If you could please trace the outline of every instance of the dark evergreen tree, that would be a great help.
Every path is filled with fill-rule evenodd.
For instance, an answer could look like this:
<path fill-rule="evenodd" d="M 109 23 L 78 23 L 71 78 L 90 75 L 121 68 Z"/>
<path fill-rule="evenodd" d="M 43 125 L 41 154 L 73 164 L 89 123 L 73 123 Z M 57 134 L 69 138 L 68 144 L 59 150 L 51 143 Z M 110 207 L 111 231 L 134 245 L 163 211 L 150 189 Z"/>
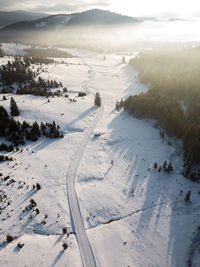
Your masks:
<path fill-rule="evenodd" d="M 99 93 L 98 91 L 95 95 L 95 99 L 94 104 L 98 107 L 102 106 L 101 105 L 101 98 Z"/>
<path fill-rule="evenodd" d="M 191 195 L 191 191 L 188 191 L 185 197 L 185 201 L 188 203 L 191 203 L 190 197 Z"/>
<path fill-rule="evenodd" d="M 2 49 L 0 47 L 0 57 L 4 57 L 4 55 Z"/>
<path fill-rule="evenodd" d="M 116 101 L 116 106 L 115 107 L 118 112 L 120 108 L 120 104 L 119 101 Z"/>
<path fill-rule="evenodd" d="M 20 113 L 16 103 L 14 99 L 12 98 L 14 97 L 11 97 L 10 104 L 11 115 L 14 116 L 19 116 Z"/>
<path fill-rule="evenodd" d="M 196 163 L 200 163 L 200 121 L 199 117 L 200 111 L 200 93 L 199 89 L 200 79 L 199 71 L 200 65 L 200 47 L 195 48 L 164 51 L 152 51 L 141 53 L 140 56 L 130 60 L 130 64 L 139 71 L 139 77 L 142 82 L 150 85 L 151 89 L 147 93 L 127 99 L 123 105 L 124 109 L 135 116 L 141 118 L 151 118 L 155 119 L 157 124 L 161 126 L 169 136 L 174 136 L 182 139 L 185 156 L 185 160 L 191 164 Z M 183 103 L 188 108 L 184 111 L 180 103 Z M 190 173 L 186 170 L 188 178 Z M 161 137 L 164 137 L 161 131 Z"/>
<path fill-rule="evenodd" d="M 86 96 L 86 92 L 79 92 L 78 95 L 78 97 L 82 97 Z"/>
<path fill-rule="evenodd" d="M 121 99 L 120 104 L 119 104 L 122 109 L 123 106 L 123 99 Z"/>

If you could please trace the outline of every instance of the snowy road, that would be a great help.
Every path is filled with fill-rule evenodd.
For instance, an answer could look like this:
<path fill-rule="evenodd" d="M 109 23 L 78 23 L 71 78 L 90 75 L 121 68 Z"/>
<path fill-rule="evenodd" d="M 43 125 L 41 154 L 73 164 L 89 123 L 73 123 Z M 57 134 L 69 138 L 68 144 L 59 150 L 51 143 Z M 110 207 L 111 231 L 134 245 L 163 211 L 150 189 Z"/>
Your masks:
<path fill-rule="evenodd" d="M 104 110 L 103 106 L 103 102 L 101 109 L 100 107 L 97 114 L 90 128 L 78 150 L 73 161 L 70 166 L 67 176 L 67 182 L 68 200 L 70 212 L 72 229 L 76 236 L 81 256 L 82 262 L 84 267 L 93 267 L 97 266 L 96 263 L 92 248 L 89 241 L 86 233 L 84 228 L 84 224 L 78 200 L 76 193 L 75 184 L 76 172 L 77 174 L 78 167 L 85 150 L 85 148 L 96 126 L 102 115 Z M 88 86 L 84 83 L 84 88 Z"/>

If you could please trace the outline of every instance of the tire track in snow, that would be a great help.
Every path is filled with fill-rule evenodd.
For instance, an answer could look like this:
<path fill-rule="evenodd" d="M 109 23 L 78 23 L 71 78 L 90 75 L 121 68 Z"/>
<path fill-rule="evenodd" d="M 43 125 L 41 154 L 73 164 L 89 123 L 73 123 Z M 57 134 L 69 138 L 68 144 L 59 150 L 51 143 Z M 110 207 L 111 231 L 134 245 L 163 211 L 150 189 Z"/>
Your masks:
<path fill-rule="evenodd" d="M 102 105 L 99 109 L 95 118 L 91 125 L 89 130 L 79 148 L 70 166 L 67 176 L 67 186 L 68 198 L 68 202 L 70 213 L 71 220 L 72 230 L 75 234 L 79 248 L 80 253 L 82 262 L 84 267 L 97 267 L 94 254 L 85 230 L 82 216 L 77 196 L 75 186 L 75 181 L 76 175 L 81 159 L 82 158 L 87 144 L 94 130 L 104 111 L 103 103 L 102 101 Z M 93 93 L 88 87 L 85 80 L 82 85 L 84 89 L 93 94 Z M 94 73 L 91 78 L 94 78 Z"/>

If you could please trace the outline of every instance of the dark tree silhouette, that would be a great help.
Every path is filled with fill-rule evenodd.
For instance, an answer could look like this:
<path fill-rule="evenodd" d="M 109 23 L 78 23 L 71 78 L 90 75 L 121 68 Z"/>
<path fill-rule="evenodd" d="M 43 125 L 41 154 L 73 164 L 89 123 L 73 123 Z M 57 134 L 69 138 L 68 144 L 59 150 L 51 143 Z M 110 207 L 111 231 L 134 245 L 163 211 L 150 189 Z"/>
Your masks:
<path fill-rule="evenodd" d="M 20 114 L 18 107 L 13 97 L 11 97 L 10 104 L 11 115 L 14 116 L 19 116 Z"/>
<path fill-rule="evenodd" d="M 94 104 L 98 107 L 102 106 L 101 105 L 101 98 L 99 93 L 98 91 L 95 95 L 95 99 Z"/>

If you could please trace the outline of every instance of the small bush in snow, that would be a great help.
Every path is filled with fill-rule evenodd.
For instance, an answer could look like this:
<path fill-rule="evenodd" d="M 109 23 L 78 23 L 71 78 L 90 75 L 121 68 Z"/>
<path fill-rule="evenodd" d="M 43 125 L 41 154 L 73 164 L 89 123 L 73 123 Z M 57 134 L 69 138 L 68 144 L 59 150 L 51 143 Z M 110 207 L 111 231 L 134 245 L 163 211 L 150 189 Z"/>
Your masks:
<path fill-rule="evenodd" d="M 6 239 L 7 243 L 9 243 L 13 241 L 15 239 L 10 235 L 8 234 Z"/>
<path fill-rule="evenodd" d="M 25 244 L 18 243 L 17 246 L 18 249 L 20 250 L 24 245 Z"/>
<path fill-rule="evenodd" d="M 41 186 L 38 182 L 36 185 L 36 189 L 39 190 L 41 189 Z"/>
<path fill-rule="evenodd" d="M 32 199 L 30 200 L 31 204 L 32 207 L 36 207 L 37 205 L 37 203 Z"/>
<path fill-rule="evenodd" d="M 66 250 L 68 247 L 69 246 L 65 243 L 63 243 L 63 250 Z"/>
<path fill-rule="evenodd" d="M 82 97 L 86 96 L 86 92 L 79 92 L 78 95 L 78 97 Z"/>
<path fill-rule="evenodd" d="M 11 161 L 14 159 L 12 157 L 4 156 L 5 155 L 0 155 L 0 162 L 5 161 Z"/>
<path fill-rule="evenodd" d="M 38 208 L 36 208 L 35 211 L 38 215 L 40 212 Z"/>
<path fill-rule="evenodd" d="M 66 234 L 67 232 L 67 228 L 65 227 L 61 230 L 63 230 L 63 234 Z"/>
<path fill-rule="evenodd" d="M 165 136 L 165 135 L 164 131 L 160 131 L 160 136 L 163 140 Z"/>
<path fill-rule="evenodd" d="M 192 191 L 188 191 L 185 197 L 185 201 L 188 203 L 191 203 L 191 198 L 190 200 L 191 192 Z"/>

